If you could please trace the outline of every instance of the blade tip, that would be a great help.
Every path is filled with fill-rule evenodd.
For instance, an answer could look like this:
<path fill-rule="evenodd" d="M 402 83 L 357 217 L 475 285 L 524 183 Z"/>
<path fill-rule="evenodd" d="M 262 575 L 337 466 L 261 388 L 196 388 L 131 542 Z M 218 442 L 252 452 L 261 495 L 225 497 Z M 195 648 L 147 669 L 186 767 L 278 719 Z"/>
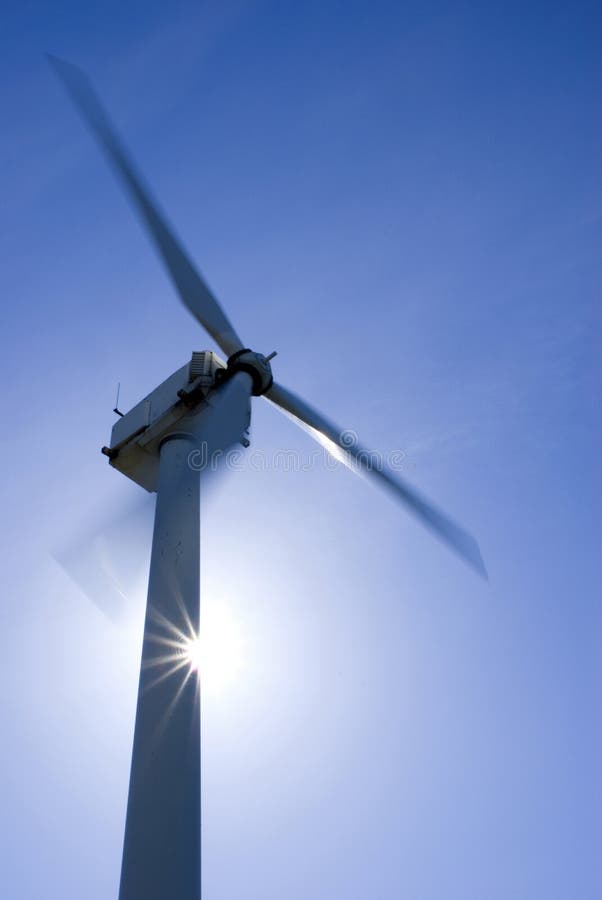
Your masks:
<path fill-rule="evenodd" d="M 50 52 L 46 52 L 45 55 L 48 62 L 56 72 L 60 73 L 72 65 L 65 60 L 58 56 Z"/>
<path fill-rule="evenodd" d="M 72 90 L 77 82 L 84 83 L 88 81 L 86 74 L 80 67 L 54 54 L 48 52 L 45 54 L 49 64 L 55 72 L 58 78 L 68 87 Z"/>
<path fill-rule="evenodd" d="M 471 551 L 468 557 L 468 560 L 476 573 L 487 582 L 489 582 L 489 576 L 478 543 L 473 538 L 473 546 L 471 547 Z"/>

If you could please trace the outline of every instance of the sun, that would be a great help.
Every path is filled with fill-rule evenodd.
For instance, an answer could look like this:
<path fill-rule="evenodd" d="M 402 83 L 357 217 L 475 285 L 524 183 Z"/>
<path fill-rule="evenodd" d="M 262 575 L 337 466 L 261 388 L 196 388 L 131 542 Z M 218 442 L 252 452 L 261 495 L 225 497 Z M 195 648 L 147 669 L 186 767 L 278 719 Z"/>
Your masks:
<path fill-rule="evenodd" d="M 242 667 L 244 658 L 244 646 L 239 624 L 229 611 L 223 607 L 210 606 L 201 613 L 200 635 L 183 640 L 183 654 L 190 671 L 198 674 L 204 692 L 219 694 L 236 680 Z"/>
<path fill-rule="evenodd" d="M 197 673 L 200 669 L 201 657 L 201 643 L 199 637 L 186 639 L 183 645 L 182 651 L 186 662 L 190 670 Z"/>
<path fill-rule="evenodd" d="M 150 688 L 179 673 L 183 675 L 182 688 L 193 676 L 205 695 L 219 695 L 236 681 L 244 664 L 244 643 L 239 622 L 224 605 L 214 605 L 207 603 L 201 610 L 200 629 L 197 635 L 183 604 L 181 604 L 182 618 L 186 621 L 185 631 L 179 628 L 155 609 L 151 613 L 155 628 L 146 638 L 157 647 L 156 651 L 142 664 L 154 672 L 148 686 Z"/>

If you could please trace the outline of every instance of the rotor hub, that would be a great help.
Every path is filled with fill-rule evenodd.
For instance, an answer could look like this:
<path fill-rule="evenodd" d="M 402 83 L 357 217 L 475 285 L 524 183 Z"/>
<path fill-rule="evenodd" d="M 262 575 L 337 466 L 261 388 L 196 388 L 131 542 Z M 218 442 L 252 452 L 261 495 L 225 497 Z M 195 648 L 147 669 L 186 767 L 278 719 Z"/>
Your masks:
<path fill-rule="evenodd" d="M 246 372 L 251 376 L 253 384 L 253 396 L 260 396 L 266 393 L 273 385 L 273 378 L 270 361 L 277 353 L 272 353 L 267 357 L 248 348 L 244 348 L 236 352 L 229 357 L 227 363 L 226 376 L 230 376 L 237 372 Z"/>

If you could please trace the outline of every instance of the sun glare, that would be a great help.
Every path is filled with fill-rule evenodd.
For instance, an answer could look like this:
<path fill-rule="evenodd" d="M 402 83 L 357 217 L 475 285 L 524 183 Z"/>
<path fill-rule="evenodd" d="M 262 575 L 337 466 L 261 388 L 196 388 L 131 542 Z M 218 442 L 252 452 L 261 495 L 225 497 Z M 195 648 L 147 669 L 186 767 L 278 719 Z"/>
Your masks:
<path fill-rule="evenodd" d="M 183 641 L 183 654 L 190 671 L 198 673 L 204 692 L 219 693 L 235 680 L 243 663 L 243 643 L 238 622 L 222 607 L 208 609 L 202 613 L 200 635 Z"/>
<path fill-rule="evenodd" d="M 188 622 L 186 631 L 181 630 L 154 609 L 153 615 L 156 632 L 147 637 L 157 648 L 157 653 L 149 657 L 143 665 L 153 670 L 153 676 L 149 682 L 149 689 L 181 671 L 185 676 L 180 691 L 194 675 L 204 694 L 219 695 L 237 679 L 244 662 L 244 645 L 238 620 L 222 604 L 202 609 L 200 635 L 195 635 L 191 623 L 182 606 L 183 616 Z"/>
<path fill-rule="evenodd" d="M 214 693 L 219 693 L 233 683 L 238 676 L 244 660 L 244 647 L 239 624 L 223 605 L 208 609 L 201 614 L 201 633 L 199 641 L 198 667 L 203 687 Z"/>
<path fill-rule="evenodd" d="M 201 660 L 201 646 L 199 637 L 192 639 L 188 639 L 184 645 L 183 652 L 188 665 L 192 671 L 199 671 Z"/>

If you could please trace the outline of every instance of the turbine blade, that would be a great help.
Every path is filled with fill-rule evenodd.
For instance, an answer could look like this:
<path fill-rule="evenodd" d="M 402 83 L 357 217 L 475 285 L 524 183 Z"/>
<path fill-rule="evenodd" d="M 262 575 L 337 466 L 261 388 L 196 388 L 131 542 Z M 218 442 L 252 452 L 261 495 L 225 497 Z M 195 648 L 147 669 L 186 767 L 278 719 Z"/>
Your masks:
<path fill-rule="evenodd" d="M 336 454 L 354 470 L 374 479 L 396 499 L 401 502 L 420 519 L 422 523 L 459 555 L 480 575 L 487 580 L 487 574 L 477 541 L 469 533 L 439 510 L 382 464 L 374 465 L 373 454 L 356 442 L 349 432 L 341 429 L 292 392 L 277 383 L 265 394 L 266 398 L 292 417 L 321 443 L 335 445 Z"/>
<path fill-rule="evenodd" d="M 182 301 L 227 356 L 243 348 L 243 344 L 221 307 L 155 204 L 124 149 L 91 83 L 82 70 L 54 56 L 49 56 L 49 60 L 105 154 L 125 185 L 144 225 L 149 233 Z"/>
<path fill-rule="evenodd" d="M 133 606 L 135 598 L 145 594 L 145 574 L 148 570 L 154 506 L 153 495 L 147 494 L 142 498 L 138 497 L 134 503 L 128 502 L 109 513 L 96 509 L 90 517 L 91 521 L 80 521 L 67 537 L 62 537 L 59 543 L 51 549 L 51 555 L 87 598 L 95 604 L 99 610 L 116 624 L 121 623 Z"/>

